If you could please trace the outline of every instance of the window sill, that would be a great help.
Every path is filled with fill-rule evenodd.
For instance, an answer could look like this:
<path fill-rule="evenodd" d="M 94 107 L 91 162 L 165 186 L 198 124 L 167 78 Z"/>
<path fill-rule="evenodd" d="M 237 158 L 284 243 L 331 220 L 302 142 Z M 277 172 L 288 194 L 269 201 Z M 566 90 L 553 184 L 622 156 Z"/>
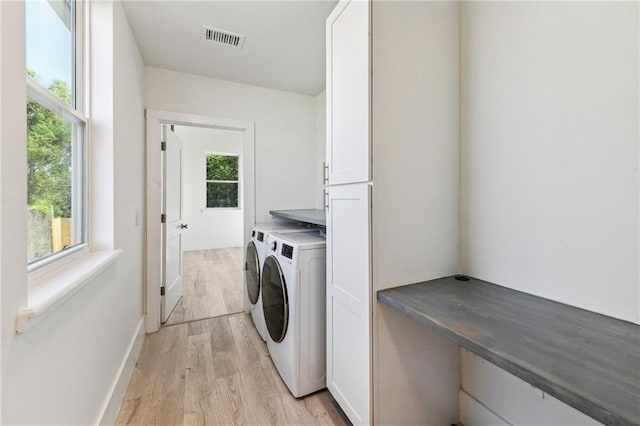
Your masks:
<path fill-rule="evenodd" d="M 40 276 L 29 283 L 27 308 L 17 313 L 16 332 L 23 333 L 41 321 L 49 313 L 61 305 L 91 280 L 115 262 L 122 252 L 122 249 L 105 251 L 91 252 L 47 274 Z"/>

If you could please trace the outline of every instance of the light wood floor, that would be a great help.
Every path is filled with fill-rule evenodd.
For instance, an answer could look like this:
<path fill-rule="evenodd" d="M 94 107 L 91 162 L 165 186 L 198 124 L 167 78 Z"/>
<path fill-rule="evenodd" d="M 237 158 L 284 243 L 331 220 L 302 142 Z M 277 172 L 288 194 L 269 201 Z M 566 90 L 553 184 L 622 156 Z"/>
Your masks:
<path fill-rule="evenodd" d="M 166 322 L 167 325 L 175 324 L 239 312 L 243 311 L 243 274 L 242 267 L 244 253 L 243 248 L 225 248 L 183 252 L 183 295 L 176 307 Z"/>
<path fill-rule="evenodd" d="M 115 425 L 285 425 L 316 424 L 347 425 L 348 421 L 336 406 L 330 394 L 325 390 L 302 399 L 293 398 L 280 378 L 269 356 L 266 346 L 255 330 L 248 314 L 241 313 L 172 326 L 163 327 L 158 333 L 147 335 Z"/>

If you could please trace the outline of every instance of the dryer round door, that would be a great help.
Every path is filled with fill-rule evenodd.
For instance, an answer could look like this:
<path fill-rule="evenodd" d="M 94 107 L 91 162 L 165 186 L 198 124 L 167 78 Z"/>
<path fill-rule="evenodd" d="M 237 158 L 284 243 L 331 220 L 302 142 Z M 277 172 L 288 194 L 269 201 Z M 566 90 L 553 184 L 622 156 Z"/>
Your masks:
<path fill-rule="evenodd" d="M 286 284 L 281 268 L 275 257 L 269 256 L 265 260 L 262 272 L 262 301 L 266 327 L 269 334 L 272 340 L 277 343 L 283 340 L 287 331 L 289 312 L 288 298 Z"/>
<path fill-rule="evenodd" d="M 246 250 L 246 266 L 245 270 L 247 291 L 250 303 L 254 306 L 257 302 L 259 297 L 260 287 L 260 269 L 258 256 L 256 247 L 253 241 L 248 243 Z"/>

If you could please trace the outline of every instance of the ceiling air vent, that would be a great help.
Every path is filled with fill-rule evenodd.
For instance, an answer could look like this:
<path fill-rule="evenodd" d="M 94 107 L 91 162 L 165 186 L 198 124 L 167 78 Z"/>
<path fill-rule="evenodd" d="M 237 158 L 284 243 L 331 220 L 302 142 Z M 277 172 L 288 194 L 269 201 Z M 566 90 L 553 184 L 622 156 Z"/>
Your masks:
<path fill-rule="evenodd" d="M 241 48 L 243 44 L 245 36 L 240 34 L 238 34 L 223 30 L 205 26 L 202 26 L 202 38 L 206 41 L 223 44 L 232 47 L 237 48 Z"/>

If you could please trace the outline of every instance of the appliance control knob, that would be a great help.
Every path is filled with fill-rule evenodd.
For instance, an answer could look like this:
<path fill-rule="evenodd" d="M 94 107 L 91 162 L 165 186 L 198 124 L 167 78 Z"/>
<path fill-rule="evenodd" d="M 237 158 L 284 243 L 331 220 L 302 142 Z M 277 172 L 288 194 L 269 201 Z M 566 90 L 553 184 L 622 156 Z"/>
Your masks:
<path fill-rule="evenodd" d="M 277 241 L 274 241 L 271 246 L 271 250 L 274 251 L 276 250 L 277 246 Z"/>
<path fill-rule="evenodd" d="M 254 238 L 256 233 L 255 230 L 252 230 L 251 237 Z"/>

